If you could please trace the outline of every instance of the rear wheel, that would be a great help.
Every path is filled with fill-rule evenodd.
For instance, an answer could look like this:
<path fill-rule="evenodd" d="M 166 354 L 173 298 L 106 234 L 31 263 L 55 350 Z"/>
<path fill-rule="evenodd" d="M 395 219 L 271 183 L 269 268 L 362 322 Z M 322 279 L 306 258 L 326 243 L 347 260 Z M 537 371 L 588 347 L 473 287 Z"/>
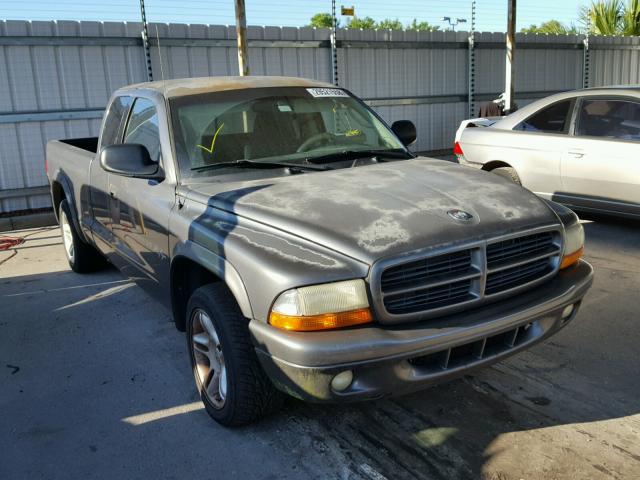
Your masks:
<path fill-rule="evenodd" d="M 517 184 L 517 185 L 521 185 L 520 179 L 515 169 L 511 167 L 499 167 L 491 170 L 491 172 L 503 177 Z"/>
<path fill-rule="evenodd" d="M 92 246 L 84 242 L 79 236 L 73 224 L 70 207 L 66 199 L 60 203 L 59 210 L 59 221 L 64 249 L 68 263 L 72 270 L 77 273 L 86 273 L 94 271 L 104 267 L 106 262 L 103 256 Z"/>
<path fill-rule="evenodd" d="M 277 410 L 281 405 L 284 395 L 276 389 L 261 367 L 250 338 L 247 319 L 243 316 L 233 297 L 224 284 L 209 284 L 197 289 L 189 300 L 187 314 L 187 339 L 192 369 L 198 391 L 208 413 L 214 420 L 225 426 L 237 426 L 252 423 Z"/>

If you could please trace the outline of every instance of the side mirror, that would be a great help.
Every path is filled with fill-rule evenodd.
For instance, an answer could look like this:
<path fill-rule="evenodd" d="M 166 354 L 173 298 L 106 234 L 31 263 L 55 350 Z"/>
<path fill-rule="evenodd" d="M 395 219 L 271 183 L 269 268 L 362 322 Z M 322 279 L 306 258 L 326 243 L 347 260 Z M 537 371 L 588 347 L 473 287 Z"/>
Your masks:
<path fill-rule="evenodd" d="M 158 163 L 151 160 L 148 150 L 145 146 L 138 144 L 117 144 L 107 146 L 101 149 L 100 156 L 100 163 L 102 168 L 106 171 L 115 174 L 135 178 L 151 179 L 160 181 L 164 179 L 164 175 Z"/>
<path fill-rule="evenodd" d="M 411 121 L 407 120 L 400 120 L 393 123 L 391 127 L 392 130 L 404 145 L 408 146 L 414 143 L 417 137 L 416 127 Z"/>

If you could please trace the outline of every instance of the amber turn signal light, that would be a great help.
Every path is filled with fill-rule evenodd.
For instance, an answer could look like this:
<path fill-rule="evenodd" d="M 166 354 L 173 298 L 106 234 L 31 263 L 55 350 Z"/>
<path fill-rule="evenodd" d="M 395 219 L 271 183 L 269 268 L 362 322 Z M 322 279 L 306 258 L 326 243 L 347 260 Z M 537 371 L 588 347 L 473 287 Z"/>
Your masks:
<path fill-rule="evenodd" d="M 574 264 L 582 257 L 584 249 L 582 246 L 580 249 L 568 255 L 563 256 L 561 264 L 560 269 L 564 269 Z"/>
<path fill-rule="evenodd" d="M 328 313 L 306 316 L 288 315 L 273 311 L 270 313 L 269 322 L 272 326 L 286 330 L 293 331 L 314 331 L 336 329 L 368 323 L 373 321 L 369 307 L 360 309 L 335 313 Z"/>

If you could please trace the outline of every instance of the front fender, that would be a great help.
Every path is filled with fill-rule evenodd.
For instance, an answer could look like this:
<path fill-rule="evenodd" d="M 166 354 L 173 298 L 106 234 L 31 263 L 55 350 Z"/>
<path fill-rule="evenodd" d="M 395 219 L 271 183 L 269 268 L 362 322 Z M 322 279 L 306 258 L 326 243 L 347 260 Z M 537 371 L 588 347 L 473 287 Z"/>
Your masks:
<path fill-rule="evenodd" d="M 172 257 L 172 273 L 173 271 L 173 265 L 177 259 L 185 258 L 199 265 L 223 280 L 233 295 L 243 314 L 247 318 L 254 318 L 250 300 L 244 284 L 237 270 L 225 259 L 214 252 L 192 241 L 188 240 L 187 241 L 176 245 Z"/>
<path fill-rule="evenodd" d="M 246 317 L 266 322 L 273 302 L 278 295 L 291 288 L 356 278 L 366 278 L 369 266 L 349 257 L 300 237 L 257 221 L 238 216 L 233 213 L 187 200 L 181 209 L 176 209 L 170 223 L 172 252 L 190 257 L 225 281 L 235 296 Z"/>

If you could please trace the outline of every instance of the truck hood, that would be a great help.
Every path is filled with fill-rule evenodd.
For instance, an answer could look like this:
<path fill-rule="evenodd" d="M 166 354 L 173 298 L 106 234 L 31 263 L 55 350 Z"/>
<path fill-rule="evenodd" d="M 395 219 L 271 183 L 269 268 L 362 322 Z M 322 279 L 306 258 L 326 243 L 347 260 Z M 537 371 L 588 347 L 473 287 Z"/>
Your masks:
<path fill-rule="evenodd" d="M 255 181 L 190 184 L 188 196 L 194 200 L 285 231 L 370 264 L 379 259 L 425 248 L 491 237 L 530 227 L 559 223 L 557 217 L 545 203 L 530 192 L 496 175 L 444 161 L 421 157 L 414 159 L 331 171 L 293 175 Z M 471 214 L 470 220 L 456 219 L 456 209 Z"/>

